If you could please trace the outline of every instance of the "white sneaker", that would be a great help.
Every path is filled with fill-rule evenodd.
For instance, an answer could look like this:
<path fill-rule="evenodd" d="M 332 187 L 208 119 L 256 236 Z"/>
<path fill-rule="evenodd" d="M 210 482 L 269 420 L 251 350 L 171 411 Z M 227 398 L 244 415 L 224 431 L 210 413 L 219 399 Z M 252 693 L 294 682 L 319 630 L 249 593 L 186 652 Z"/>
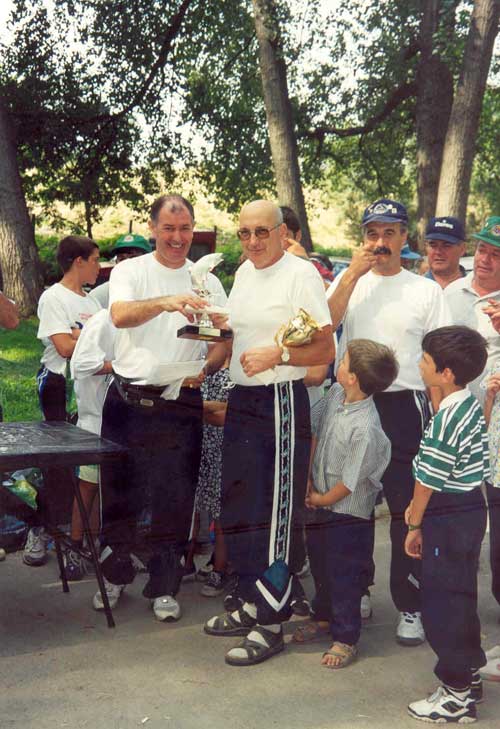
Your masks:
<path fill-rule="evenodd" d="M 414 718 L 430 723 L 473 723 L 477 720 L 475 703 L 468 691 L 466 698 L 460 698 L 445 686 L 440 686 L 432 695 L 425 699 L 411 703 L 408 707 L 408 713 Z"/>
<path fill-rule="evenodd" d="M 412 613 L 408 612 L 401 612 L 399 623 L 397 627 L 396 638 L 397 642 L 403 645 L 410 646 L 415 646 L 424 643 L 426 638 L 421 619 L 421 613 L 419 612 Z"/>
<path fill-rule="evenodd" d="M 369 594 L 364 594 L 361 598 L 360 606 L 360 610 L 361 618 L 366 620 L 372 617 L 372 611 L 371 598 Z"/>
<path fill-rule="evenodd" d="M 115 608 L 126 585 L 116 585 L 110 582 L 105 578 L 103 578 L 106 592 L 111 610 Z M 104 606 L 100 590 L 97 591 L 93 598 L 93 608 L 96 610 L 104 610 Z"/>
<path fill-rule="evenodd" d="M 487 659 L 487 664 L 478 670 L 482 679 L 493 681 L 500 681 L 500 645 L 497 645 L 486 652 L 485 655 Z"/>
<path fill-rule="evenodd" d="M 47 560 L 47 543 L 49 538 L 44 528 L 42 527 L 34 527 L 29 530 L 24 548 L 22 559 L 24 563 L 30 566 L 42 566 Z"/>
<path fill-rule="evenodd" d="M 181 609 L 179 604 L 173 596 L 169 595 L 154 598 L 153 605 L 153 609 L 155 616 L 158 620 L 172 622 L 180 619 L 181 615 Z"/>

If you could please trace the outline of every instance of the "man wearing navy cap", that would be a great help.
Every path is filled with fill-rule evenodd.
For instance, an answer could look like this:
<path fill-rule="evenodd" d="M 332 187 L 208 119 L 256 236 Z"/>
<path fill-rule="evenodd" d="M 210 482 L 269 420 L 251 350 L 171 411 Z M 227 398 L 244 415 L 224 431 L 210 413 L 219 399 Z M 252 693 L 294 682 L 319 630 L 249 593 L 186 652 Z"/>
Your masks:
<path fill-rule="evenodd" d="M 460 264 L 460 258 L 465 254 L 465 233 L 463 225 L 457 218 L 449 216 L 431 218 L 427 226 L 425 235 L 426 249 L 430 270 L 426 273 L 426 277 L 437 282 L 443 289 L 454 281 L 466 275 L 465 269 Z"/>
<path fill-rule="evenodd" d="M 385 494 L 392 518 L 390 530 L 392 549 L 390 585 L 393 600 L 400 615 L 396 637 L 402 645 L 418 645 L 425 640 L 420 614 L 419 575 L 420 565 L 405 555 L 403 546 L 407 531 L 404 521 L 404 511 L 411 498 L 414 484 L 412 466 L 430 411 L 426 390 L 418 368 L 422 338 L 429 331 L 450 323 L 441 289 L 432 282 L 401 267 L 401 251 L 407 240 L 408 215 L 405 206 L 395 200 L 381 199 L 367 207 L 362 218 L 363 247 L 354 254 L 350 267 L 336 278 L 327 293 L 334 329 L 343 320 L 343 330 L 336 361 L 340 362 L 350 340 L 360 338 L 370 339 L 388 346 L 394 350 L 400 366 L 398 377 L 386 391 L 374 396 L 383 429 L 391 441 L 392 458 L 382 480 Z"/>

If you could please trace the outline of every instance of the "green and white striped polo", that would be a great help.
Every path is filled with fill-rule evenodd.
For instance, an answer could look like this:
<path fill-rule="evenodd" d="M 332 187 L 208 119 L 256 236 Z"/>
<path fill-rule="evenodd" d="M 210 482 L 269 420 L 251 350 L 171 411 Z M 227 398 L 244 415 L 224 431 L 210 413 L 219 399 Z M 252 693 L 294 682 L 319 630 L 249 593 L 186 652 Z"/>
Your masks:
<path fill-rule="evenodd" d="M 489 451 L 486 424 L 479 403 L 466 387 L 444 398 L 436 415 L 431 419 L 422 439 L 418 453 L 413 462 L 413 477 L 431 490 L 449 493 L 457 493 L 474 489 L 489 478 Z"/>

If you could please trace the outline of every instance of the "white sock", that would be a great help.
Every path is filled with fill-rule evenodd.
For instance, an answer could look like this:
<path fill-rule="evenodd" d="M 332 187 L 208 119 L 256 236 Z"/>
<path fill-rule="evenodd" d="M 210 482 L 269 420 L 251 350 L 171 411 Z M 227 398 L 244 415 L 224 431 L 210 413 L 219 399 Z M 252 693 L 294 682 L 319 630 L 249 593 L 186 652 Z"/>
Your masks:
<path fill-rule="evenodd" d="M 245 602 L 242 607 L 242 610 L 253 619 L 256 619 L 257 615 L 257 608 L 255 604 L 253 603 Z M 233 615 L 234 617 L 234 612 Z"/>
<path fill-rule="evenodd" d="M 452 687 L 445 684 L 445 688 L 451 693 L 458 699 L 464 701 L 467 699 L 470 693 L 470 687 L 463 689 L 456 689 Z"/>

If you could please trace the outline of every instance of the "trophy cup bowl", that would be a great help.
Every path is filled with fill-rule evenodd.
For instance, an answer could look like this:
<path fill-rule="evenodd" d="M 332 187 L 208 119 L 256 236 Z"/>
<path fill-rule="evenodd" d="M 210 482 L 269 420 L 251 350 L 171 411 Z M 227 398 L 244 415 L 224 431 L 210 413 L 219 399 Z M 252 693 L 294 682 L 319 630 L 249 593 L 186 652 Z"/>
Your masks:
<path fill-rule="evenodd" d="M 209 272 L 222 260 L 222 254 L 216 253 L 207 255 L 201 258 L 191 267 L 190 272 L 193 292 L 209 305 L 203 310 L 196 310 L 186 307 L 186 311 L 192 314 L 195 321 L 179 329 L 177 333 L 178 338 L 192 339 L 213 342 L 232 340 L 232 331 L 215 327 L 210 318 L 210 314 L 225 314 L 225 310 L 220 307 L 214 306 L 215 295 L 209 291 L 207 281 Z"/>

